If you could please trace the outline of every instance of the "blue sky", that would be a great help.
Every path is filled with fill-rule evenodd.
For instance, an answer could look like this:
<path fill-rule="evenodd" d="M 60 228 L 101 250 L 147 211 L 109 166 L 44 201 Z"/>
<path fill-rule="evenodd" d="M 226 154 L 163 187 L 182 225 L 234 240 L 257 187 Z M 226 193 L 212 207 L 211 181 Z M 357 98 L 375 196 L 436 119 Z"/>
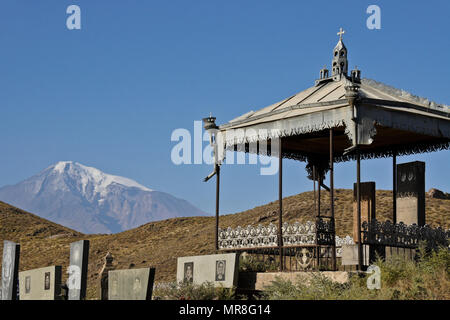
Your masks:
<path fill-rule="evenodd" d="M 16 183 L 61 160 L 73 160 L 106 172 L 131 178 L 149 187 L 186 199 L 207 212 L 214 212 L 214 182 L 203 183 L 201 179 L 212 170 L 208 165 L 174 165 L 169 158 L 174 143 L 170 141 L 171 132 L 178 127 L 193 130 L 193 123 L 212 112 L 221 124 L 245 112 L 263 107 L 311 86 L 325 63 L 330 66 L 332 50 L 338 39 L 336 33 L 342 26 L 346 31 L 344 41 L 349 51 L 349 67 L 359 66 L 362 75 L 431 99 L 440 103 L 450 104 L 449 76 L 450 28 L 448 21 L 450 1 L 279 1 L 126 1 L 2 0 L 0 4 L 0 141 L 2 153 L 0 159 L 0 186 Z M 235 166 L 222 169 L 221 213 L 236 212 L 275 200 L 277 196 L 277 176 L 259 176 L 259 166 Z M 427 189 L 433 186 L 450 192 L 449 150 L 437 153 L 398 158 L 399 163 L 414 160 L 426 161 Z M 312 184 L 305 176 L 304 163 L 285 161 L 284 176 L 284 195 L 290 195 L 312 189 Z M 362 180 L 375 180 L 379 189 L 391 189 L 391 159 L 362 161 Z M 355 178 L 355 162 L 336 165 L 336 188 L 350 188 Z M 82 30 L 66 29 L 66 8 L 72 3 L 81 7 Z M 381 30 L 368 30 L 366 9 L 372 3 L 381 7 Z"/>

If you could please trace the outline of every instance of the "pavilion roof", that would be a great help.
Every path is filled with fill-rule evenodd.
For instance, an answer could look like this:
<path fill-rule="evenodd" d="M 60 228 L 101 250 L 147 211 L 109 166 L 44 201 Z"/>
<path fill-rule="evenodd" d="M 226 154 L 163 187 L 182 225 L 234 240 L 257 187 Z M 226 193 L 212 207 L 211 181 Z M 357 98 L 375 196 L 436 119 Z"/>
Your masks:
<path fill-rule="evenodd" d="M 253 142 L 268 141 L 269 145 L 272 138 L 282 138 L 283 157 L 304 160 L 309 157 L 326 156 L 329 152 L 329 129 L 333 128 L 335 135 L 335 149 L 336 161 L 344 161 L 356 157 L 351 151 L 357 146 L 362 158 L 391 156 L 394 152 L 399 155 L 426 152 L 450 148 L 450 107 L 373 80 L 360 78 L 361 71 L 355 68 L 348 77 L 347 49 L 341 38 L 333 51 L 332 73 L 329 77 L 326 67 L 321 70 L 319 79 L 315 81 L 315 85 L 300 92 L 256 111 L 249 111 L 220 126 L 219 130 L 223 133 L 226 149 L 249 151 L 248 144 Z"/>
<path fill-rule="evenodd" d="M 350 105 L 345 97 L 346 92 L 345 86 L 351 85 L 351 81 L 344 77 L 339 81 L 325 82 L 302 91 L 282 100 L 270 105 L 256 111 L 250 111 L 229 121 L 229 122 L 220 126 L 221 129 L 242 128 L 279 119 L 289 118 Z M 409 113 L 414 113 L 437 118 L 450 119 L 450 108 L 448 105 L 438 104 L 428 99 L 416 96 L 404 90 L 397 89 L 377 81 L 370 79 L 361 79 L 360 87 L 359 91 L 360 97 L 367 101 L 374 98 L 379 105 L 386 104 L 385 107 L 393 107 L 397 106 L 397 110 Z"/>
<path fill-rule="evenodd" d="M 283 137 L 283 157 L 302 160 L 311 155 L 325 155 L 329 152 L 327 144 L 327 129 L 334 128 L 338 136 L 336 146 L 336 161 L 345 161 L 355 156 L 346 154 L 346 149 L 359 144 L 363 158 L 391 156 L 394 150 L 399 154 L 409 154 L 448 149 L 450 144 L 450 109 L 448 105 L 438 104 L 434 102 L 370 79 L 361 79 L 357 84 L 344 76 L 338 80 L 328 79 L 317 81 L 316 85 L 257 111 L 250 111 L 220 126 L 220 130 L 226 133 L 226 145 L 228 149 L 239 144 Z M 357 86 L 358 96 L 355 105 L 356 111 L 346 96 L 351 86 Z M 359 119 L 355 122 L 355 111 Z"/>

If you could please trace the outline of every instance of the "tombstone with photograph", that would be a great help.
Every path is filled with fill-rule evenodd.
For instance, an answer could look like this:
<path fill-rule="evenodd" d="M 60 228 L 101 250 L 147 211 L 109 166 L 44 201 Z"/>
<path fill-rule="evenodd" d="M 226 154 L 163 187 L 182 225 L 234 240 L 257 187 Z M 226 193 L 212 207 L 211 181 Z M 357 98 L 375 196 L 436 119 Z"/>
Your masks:
<path fill-rule="evenodd" d="M 155 274 L 155 268 L 141 268 L 138 269 L 113 270 L 108 272 L 108 300 L 151 300 Z"/>
<path fill-rule="evenodd" d="M 177 267 L 177 282 L 179 283 L 183 282 L 186 283 L 201 284 L 205 282 L 210 282 L 217 286 L 221 286 L 225 288 L 231 288 L 237 286 L 238 272 L 238 257 L 236 253 L 227 253 L 225 254 L 220 254 L 197 256 L 182 257 L 178 258 Z"/>
<path fill-rule="evenodd" d="M 61 298 L 61 280 L 62 270 L 61 266 L 51 266 L 42 268 L 24 271 L 19 273 L 19 284 L 20 300 L 57 300 Z"/>

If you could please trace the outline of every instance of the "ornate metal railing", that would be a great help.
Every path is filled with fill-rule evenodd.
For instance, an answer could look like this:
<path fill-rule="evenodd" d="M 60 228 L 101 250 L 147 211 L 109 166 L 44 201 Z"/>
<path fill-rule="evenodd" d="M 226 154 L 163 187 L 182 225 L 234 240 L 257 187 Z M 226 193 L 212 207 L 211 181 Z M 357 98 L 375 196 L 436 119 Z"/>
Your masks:
<path fill-rule="evenodd" d="M 450 230 L 445 231 L 445 230 L 439 227 L 437 228 L 433 228 L 427 225 L 423 226 L 419 226 L 415 224 L 409 225 L 403 224 L 405 223 L 394 224 L 390 221 L 380 222 L 374 219 L 369 222 L 364 222 L 362 225 L 362 237 L 363 243 L 375 245 L 381 245 L 399 247 L 416 248 L 421 241 L 425 241 L 428 247 L 435 248 L 439 246 L 443 246 L 447 247 L 449 244 Z"/>
<path fill-rule="evenodd" d="M 226 229 L 219 229 L 219 249 L 242 248 L 269 247 L 278 245 L 278 227 L 271 223 L 267 226 L 259 225 L 255 227 L 250 225 L 245 228 L 239 226 L 234 229 L 230 227 Z M 334 230 L 333 220 L 327 221 L 323 219 L 318 219 L 317 223 L 309 221 L 303 224 L 296 222 L 292 224 L 284 223 L 282 227 L 283 243 L 284 246 L 313 244 L 332 245 Z"/>
<path fill-rule="evenodd" d="M 336 236 L 333 220 L 326 217 L 322 217 L 313 222 L 309 221 L 305 223 L 296 222 L 291 224 L 285 222 L 282 227 L 283 245 L 281 249 L 283 254 L 281 256 L 278 240 L 278 227 L 274 224 L 242 227 L 219 229 L 219 250 L 239 252 L 242 258 L 241 267 L 265 270 L 278 270 L 282 258 L 284 271 L 334 270 L 336 263 L 333 256 L 333 245 L 335 245 L 335 257 L 338 259 L 342 258 L 342 246 L 346 244 L 351 245 L 355 244 L 354 239 L 349 236 L 342 237 Z M 384 246 L 411 248 L 417 248 L 420 241 L 426 241 L 429 247 L 448 246 L 450 242 L 450 230 L 445 231 L 440 228 L 432 228 L 428 226 L 406 225 L 402 223 L 393 225 L 390 221 L 380 222 L 374 219 L 370 223 L 364 222 L 362 226 L 362 243 L 371 245 L 375 245 L 375 249 Z"/>
<path fill-rule="evenodd" d="M 278 246 L 278 227 L 271 223 L 267 226 L 259 225 L 255 227 L 250 225 L 245 228 L 239 226 L 235 228 L 219 229 L 219 249 L 242 249 L 265 248 L 274 247 Z M 306 246 L 319 244 L 324 246 L 333 244 L 334 226 L 332 220 L 328 221 L 321 218 L 316 223 L 309 221 L 305 223 L 296 222 L 291 224 L 285 222 L 282 227 L 283 241 L 283 246 Z M 337 256 L 340 257 L 341 253 L 340 248 L 342 244 L 354 244 L 353 239 L 349 236 L 342 238 L 335 236 L 335 241 L 337 249 Z"/>

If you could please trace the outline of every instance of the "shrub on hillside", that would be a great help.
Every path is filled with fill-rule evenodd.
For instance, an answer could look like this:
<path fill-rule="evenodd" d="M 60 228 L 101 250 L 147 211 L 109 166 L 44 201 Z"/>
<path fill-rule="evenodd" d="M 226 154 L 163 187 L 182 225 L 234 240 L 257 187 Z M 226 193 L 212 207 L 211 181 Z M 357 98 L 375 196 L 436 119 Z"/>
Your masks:
<path fill-rule="evenodd" d="M 312 299 L 319 300 L 334 299 L 338 300 L 345 299 L 362 299 L 366 300 L 379 299 L 393 299 L 422 300 L 429 299 L 446 300 L 450 299 L 450 251 L 446 248 L 441 248 L 436 251 L 427 252 L 422 246 L 419 253 L 417 261 L 411 261 L 397 257 L 384 261 L 379 259 L 374 263 L 381 269 L 381 289 L 371 290 L 367 288 L 367 282 L 368 274 L 352 276 L 347 284 L 340 284 L 332 281 L 319 273 L 314 273 L 309 278 L 299 277 L 296 283 L 278 278 L 264 289 L 263 299 L 288 300 L 305 300 Z"/>
<path fill-rule="evenodd" d="M 234 298 L 235 290 L 221 287 L 215 287 L 213 283 L 209 282 L 206 282 L 200 285 L 182 282 L 180 283 L 172 282 L 158 286 L 154 289 L 153 298 L 155 300 L 230 300 Z"/>

